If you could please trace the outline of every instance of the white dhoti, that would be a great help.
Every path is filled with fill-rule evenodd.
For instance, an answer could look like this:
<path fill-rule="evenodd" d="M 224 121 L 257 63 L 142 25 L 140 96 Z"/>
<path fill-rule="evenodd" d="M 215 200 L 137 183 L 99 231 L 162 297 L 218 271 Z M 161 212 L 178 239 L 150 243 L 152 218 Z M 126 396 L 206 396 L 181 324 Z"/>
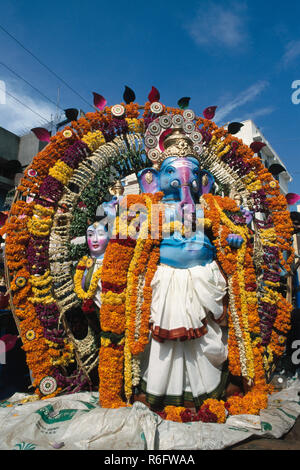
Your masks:
<path fill-rule="evenodd" d="M 159 265 L 152 282 L 152 299 L 150 323 L 152 332 L 150 341 L 142 359 L 142 369 L 143 389 L 147 395 L 149 403 L 161 400 L 166 404 L 181 404 L 183 399 L 196 401 L 202 396 L 209 394 L 217 389 L 221 381 L 222 375 L 222 366 L 227 358 L 227 342 L 222 330 L 218 323 L 224 316 L 224 310 L 223 303 L 226 292 L 226 282 L 216 263 L 216 261 L 204 266 L 198 266 L 186 269 L 179 269 L 164 265 Z"/>

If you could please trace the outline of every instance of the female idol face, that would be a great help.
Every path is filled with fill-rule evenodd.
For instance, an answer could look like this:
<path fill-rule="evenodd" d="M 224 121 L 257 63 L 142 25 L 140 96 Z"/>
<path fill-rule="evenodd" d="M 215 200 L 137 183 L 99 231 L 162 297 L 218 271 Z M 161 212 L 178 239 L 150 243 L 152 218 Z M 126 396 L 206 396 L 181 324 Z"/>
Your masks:
<path fill-rule="evenodd" d="M 109 239 L 109 235 L 104 226 L 97 222 L 87 228 L 87 241 L 91 256 L 94 258 L 98 258 L 103 255 L 107 246 Z"/>

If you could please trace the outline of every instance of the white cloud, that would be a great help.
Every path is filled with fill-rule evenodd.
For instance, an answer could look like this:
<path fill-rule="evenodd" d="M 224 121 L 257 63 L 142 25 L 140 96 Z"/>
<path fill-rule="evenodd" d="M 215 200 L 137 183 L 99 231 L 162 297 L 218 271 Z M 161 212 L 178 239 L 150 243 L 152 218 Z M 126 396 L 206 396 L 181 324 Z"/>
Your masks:
<path fill-rule="evenodd" d="M 20 135 L 30 131 L 31 128 L 38 127 L 48 127 L 47 124 L 54 116 L 56 111 L 55 106 L 38 98 L 33 98 L 20 86 L 19 82 L 11 79 L 9 81 L 0 77 L 2 82 L 4 82 L 6 91 L 5 96 L 5 100 L 2 99 L 0 105 L 0 126 L 18 135 Z"/>
<path fill-rule="evenodd" d="M 244 14 L 245 8 L 242 4 L 234 4 L 230 5 L 229 3 L 225 6 L 209 3 L 202 2 L 193 21 L 189 24 L 185 24 L 185 28 L 197 45 L 202 46 L 219 45 L 234 49 L 240 46 L 246 42 L 247 36 L 245 22 L 246 22 L 246 18 Z"/>
<path fill-rule="evenodd" d="M 300 40 L 296 41 L 291 41 L 287 44 L 285 53 L 284 54 L 282 60 L 283 64 L 286 66 L 288 65 L 300 56 Z"/>
<path fill-rule="evenodd" d="M 245 113 L 243 117 L 235 120 L 238 121 L 243 121 L 248 119 L 252 119 L 253 120 L 259 117 L 265 116 L 270 114 L 274 112 L 275 110 L 275 108 L 271 106 L 267 107 L 266 107 L 258 109 L 252 112 Z"/>
<path fill-rule="evenodd" d="M 227 116 L 233 111 L 249 102 L 253 101 L 269 84 L 267 81 L 261 80 L 251 86 L 237 95 L 234 99 L 230 101 L 222 107 L 217 111 L 214 119 L 216 123 L 223 122 L 225 117 Z"/>

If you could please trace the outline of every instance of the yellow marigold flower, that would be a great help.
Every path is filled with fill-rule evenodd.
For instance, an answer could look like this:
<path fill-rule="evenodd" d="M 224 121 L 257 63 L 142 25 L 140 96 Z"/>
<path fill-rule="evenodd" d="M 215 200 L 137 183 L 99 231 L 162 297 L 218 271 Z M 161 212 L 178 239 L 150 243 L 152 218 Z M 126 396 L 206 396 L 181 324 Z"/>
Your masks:
<path fill-rule="evenodd" d="M 133 118 L 127 118 L 125 119 L 128 125 L 128 130 L 131 132 L 142 132 L 143 130 L 143 124 L 139 119 Z"/>
<path fill-rule="evenodd" d="M 105 144 L 105 139 L 103 133 L 99 130 L 97 131 L 88 132 L 85 136 L 82 137 L 82 141 L 84 141 L 88 146 L 92 152 L 96 151 L 101 145 Z"/>
<path fill-rule="evenodd" d="M 246 185 L 251 184 L 251 182 L 257 179 L 257 174 L 256 176 L 255 172 L 251 171 L 249 174 L 244 177 L 242 177 L 243 184 L 244 182 Z"/>
<path fill-rule="evenodd" d="M 224 155 L 230 151 L 231 147 L 230 145 L 227 145 L 224 150 L 218 153 L 218 157 L 220 158 Z"/>
<path fill-rule="evenodd" d="M 111 340 L 108 338 L 101 337 L 101 346 L 106 347 L 110 345 L 111 344 Z"/>
<path fill-rule="evenodd" d="M 69 167 L 66 163 L 60 160 L 56 162 L 56 163 L 49 171 L 49 175 L 55 178 L 59 181 L 64 185 L 66 185 L 73 174 L 73 169 Z"/>
<path fill-rule="evenodd" d="M 260 190 L 262 188 L 262 184 L 260 180 L 256 181 L 254 181 L 254 182 L 248 185 L 247 189 L 251 192 Z"/>
<path fill-rule="evenodd" d="M 219 401 L 215 399 L 206 399 L 203 404 L 208 406 L 210 411 L 213 413 L 217 416 L 217 422 L 220 423 L 224 423 L 226 420 L 226 413 L 224 403 L 225 402 L 221 400 Z"/>

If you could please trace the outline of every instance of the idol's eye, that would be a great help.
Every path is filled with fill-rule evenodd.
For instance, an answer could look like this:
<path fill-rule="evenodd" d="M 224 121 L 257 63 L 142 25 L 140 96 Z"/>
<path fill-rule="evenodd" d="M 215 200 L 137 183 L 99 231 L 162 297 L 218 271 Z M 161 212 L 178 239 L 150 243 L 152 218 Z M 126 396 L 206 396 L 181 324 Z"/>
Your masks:
<path fill-rule="evenodd" d="M 169 167 L 166 169 L 166 173 L 169 174 L 173 174 L 175 171 L 173 167 Z"/>
<path fill-rule="evenodd" d="M 199 176 L 199 170 L 198 169 L 194 169 L 193 172 L 193 173 L 196 177 Z"/>
<path fill-rule="evenodd" d="M 198 189 L 198 184 L 196 180 L 193 180 L 192 185 L 192 189 L 195 191 L 199 190 Z"/>

